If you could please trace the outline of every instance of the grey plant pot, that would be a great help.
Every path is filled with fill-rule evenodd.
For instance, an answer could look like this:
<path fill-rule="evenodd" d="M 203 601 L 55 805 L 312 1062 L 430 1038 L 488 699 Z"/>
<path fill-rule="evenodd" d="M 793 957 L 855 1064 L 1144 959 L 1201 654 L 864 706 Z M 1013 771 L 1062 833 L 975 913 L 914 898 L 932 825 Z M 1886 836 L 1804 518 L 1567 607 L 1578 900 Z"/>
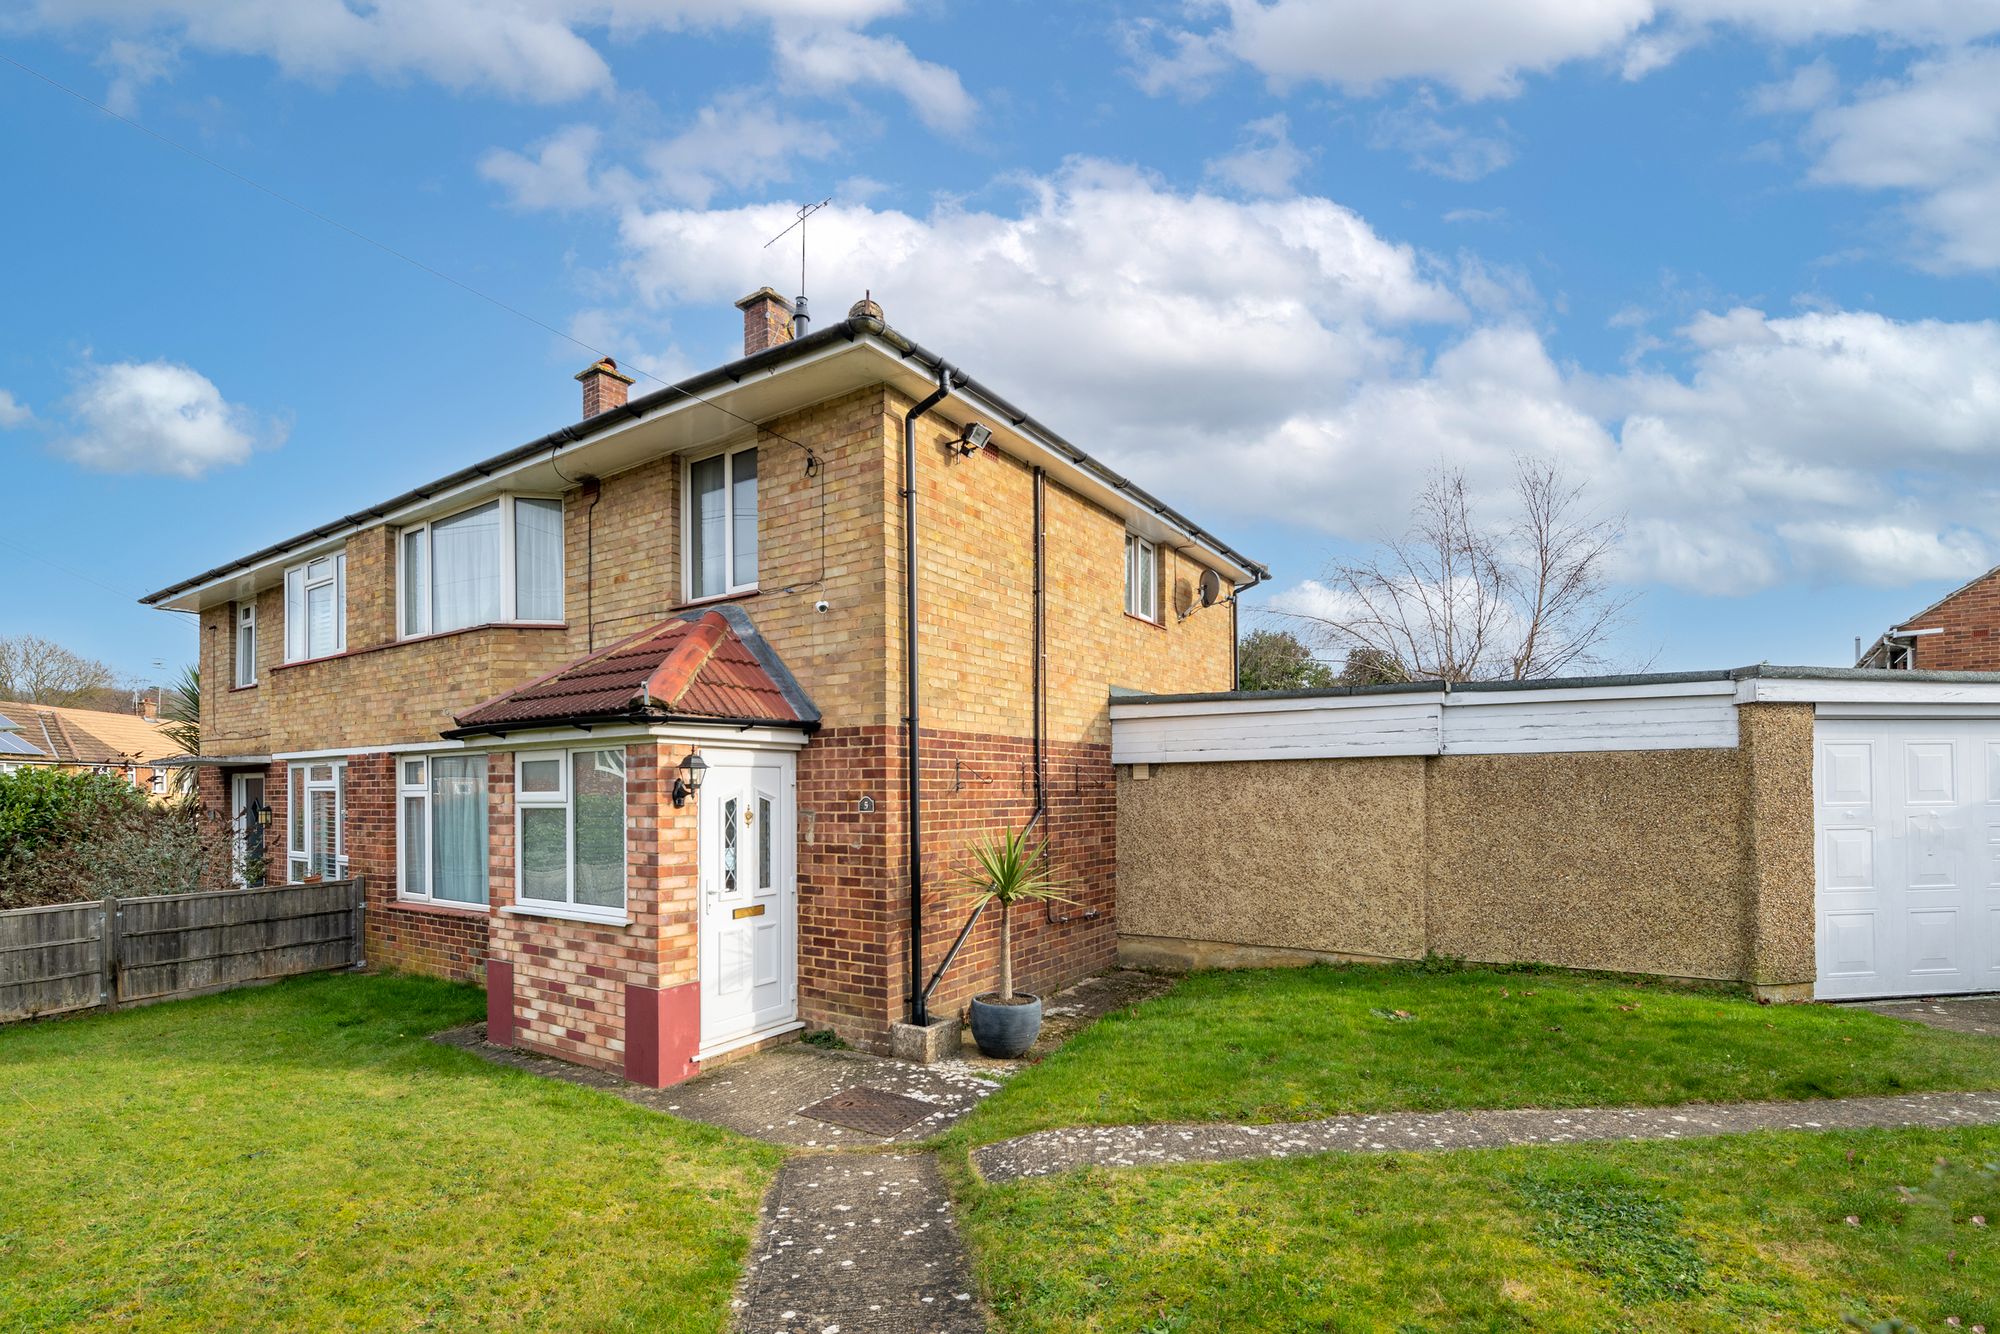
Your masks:
<path fill-rule="evenodd" d="M 1017 992 L 1015 1004 L 1003 1004 L 985 997 L 975 997 L 970 1004 L 970 1024 L 975 1043 L 982 1054 L 990 1058 L 1011 1059 L 1025 1055 L 1033 1046 L 1042 1023 L 1042 1002 L 1039 996 Z"/>

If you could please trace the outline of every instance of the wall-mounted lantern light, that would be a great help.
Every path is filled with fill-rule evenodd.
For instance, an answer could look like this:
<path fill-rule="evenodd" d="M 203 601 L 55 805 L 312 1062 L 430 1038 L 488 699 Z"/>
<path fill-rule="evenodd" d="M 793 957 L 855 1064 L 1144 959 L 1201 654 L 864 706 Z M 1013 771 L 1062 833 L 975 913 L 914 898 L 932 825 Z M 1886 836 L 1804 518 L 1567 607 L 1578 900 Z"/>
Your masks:
<path fill-rule="evenodd" d="M 260 827 L 267 827 L 271 824 L 272 814 L 270 807 L 262 803 L 258 803 L 252 807 L 255 823 Z"/>
<path fill-rule="evenodd" d="M 677 765 L 678 773 L 671 792 L 672 802 L 675 808 L 683 808 L 687 799 L 697 793 L 704 779 L 708 766 L 697 752 L 692 752 Z"/>

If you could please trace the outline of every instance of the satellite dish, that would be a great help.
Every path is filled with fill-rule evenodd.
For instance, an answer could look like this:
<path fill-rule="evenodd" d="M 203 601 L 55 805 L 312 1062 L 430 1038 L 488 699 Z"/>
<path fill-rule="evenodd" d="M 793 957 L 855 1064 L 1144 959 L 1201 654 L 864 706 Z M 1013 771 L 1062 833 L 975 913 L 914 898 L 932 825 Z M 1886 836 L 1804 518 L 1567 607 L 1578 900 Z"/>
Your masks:
<path fill-rule="evenodd" d="M 1219 575 L 1212 570 L 1204 569 L 1198 582 L 1198 601 L 1203 608 L 1215 605 L 1221 598 L 1223 593 L 1223 584 Z"/>

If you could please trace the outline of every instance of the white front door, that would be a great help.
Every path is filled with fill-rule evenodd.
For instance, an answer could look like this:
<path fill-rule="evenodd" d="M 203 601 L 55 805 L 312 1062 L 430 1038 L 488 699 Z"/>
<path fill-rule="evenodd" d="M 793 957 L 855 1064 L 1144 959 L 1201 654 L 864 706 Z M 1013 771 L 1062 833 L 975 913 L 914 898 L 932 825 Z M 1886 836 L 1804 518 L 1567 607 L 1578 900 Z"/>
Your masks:
<path fill-rule="evenodd" d="M 263 884 L 266 876 L 265 857 L 266 829 L 256 821 L 258 814 L 265 804 L 265 776 L 261 774 L 237 774 L 232 777 L 231 811 L 234 857 L 234 876 L 239 886 L 252 887 Z"/>
<path fill-rule="evenodd" d="M 1990 720 L 1822 719 L 1816 725 L 1816 896 L 1819 999 L 2000 991 L 2000 722 Z"/>
<path fill-rule="evenodd" d="M 790 753 L 702 749 L 709 768 L 699 795 L 701 1045 L 704 1051 L 787 1025 L 796 1020 L 795 757 Z"/>

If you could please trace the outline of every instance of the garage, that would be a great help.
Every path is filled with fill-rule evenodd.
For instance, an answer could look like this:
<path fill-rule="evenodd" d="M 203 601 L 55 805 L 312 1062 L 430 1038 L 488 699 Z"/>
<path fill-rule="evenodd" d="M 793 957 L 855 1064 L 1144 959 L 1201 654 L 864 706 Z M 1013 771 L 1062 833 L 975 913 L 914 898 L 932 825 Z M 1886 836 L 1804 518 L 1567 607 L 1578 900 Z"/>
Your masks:
<path fill-rule="evenodd" d="M 1815 777 L 1817 964 L 1816 998 L 1828 999 L 2000 991 L 2000 717 L 1961 716 L 1976 705 L 1931 705 L 1946 716 L 1921 716 L 1922 703 L 1890 709 L 1903 717 L 1828 716 L 1844 709 L 1822 703 L 1815 724 Z"/>

